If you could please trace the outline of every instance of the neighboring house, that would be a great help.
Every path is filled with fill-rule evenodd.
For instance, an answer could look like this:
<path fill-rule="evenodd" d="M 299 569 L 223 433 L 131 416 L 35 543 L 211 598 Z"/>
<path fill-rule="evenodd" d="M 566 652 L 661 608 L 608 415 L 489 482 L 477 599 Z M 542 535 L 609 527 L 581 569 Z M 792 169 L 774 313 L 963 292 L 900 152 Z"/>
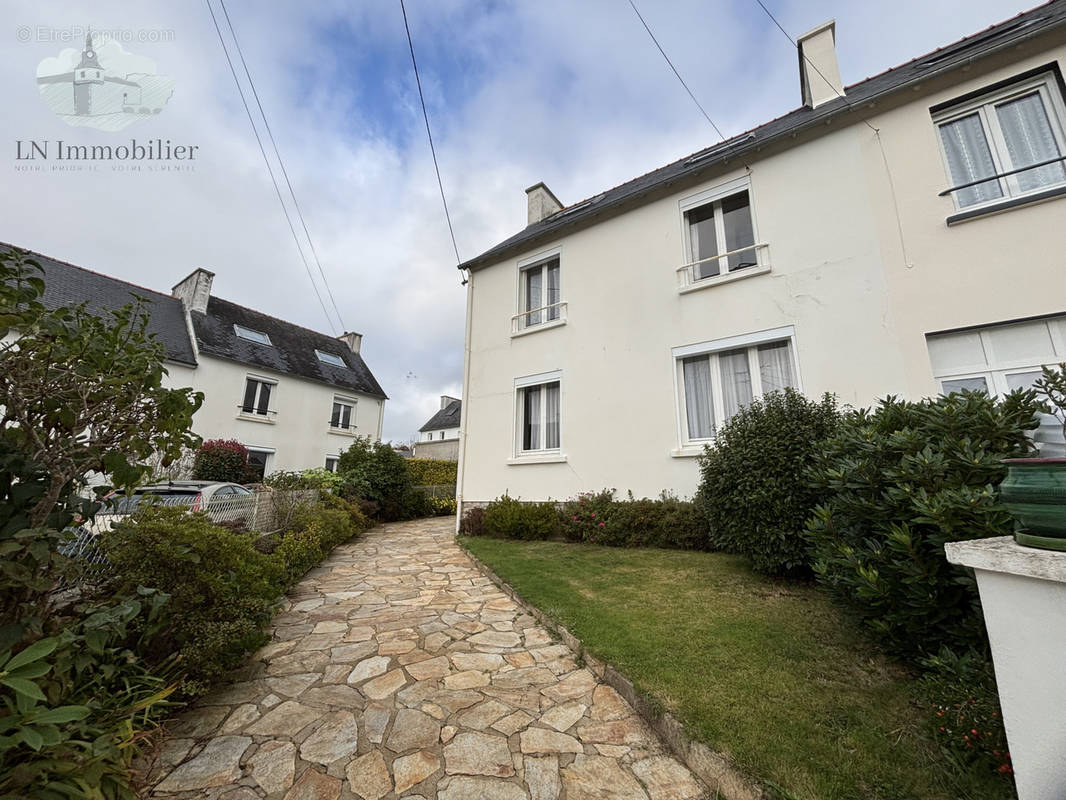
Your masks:
<path fill-rule="evenodd" d="M 459 457 L 459 440 L 462 403 L 460 399 L 448 396 L 440 396 L 440 408 L 419 430 L 419 435 L 414 445 L 415 458 L 430 458 L 457 461 Z"/>
<path fill-rule="evenodd" d="M 1063 75 L 1066 58 L 1066 2 L 1054 2 L 844 89 L 839 78 L 833 22 L 799 38 L 802 108 L 567 208 L 541 183 L 528 189 L 528 227 L 462 266 L 469 271 L 459 498 L 470 505 L 509 493 L 527 500 L 558 499 L 605 487 L 652 497 L 664 489 L 691 496 L 698 483 L 697 455 L 738 407 L 772 390 L 792 385 L 812 398 L 831 391 L 844 403 L 863 407 L 888 394 L 918 398 L 969 386 L 997 393 L 1032 383 L 1042 365 L 1066 360 L 1066 114 Z"/>
<path fill-rule="evenodd" d="M 204 393 L 205 401 L 194 417 L 194 431 L 205 439 L 237 439 L 249 449 L 249 462 L 258 473 L 319 467 L 335 470 L 337 459 L 357 435 L 380 438 L 386 396 L 360 355 L 361 334 L 348 333 L 337 339 L 210 295 L 213 273 L 199 268 L 175 286 L 170 296 L 35 253 L 45 272 L 45 305 L 53 308 L 87 302 L 90 310 L 98 314 L 119 308 L 139 297 L 149 305 L 149 330 L 165 348 L 169 386 L 187 386 Z"/>

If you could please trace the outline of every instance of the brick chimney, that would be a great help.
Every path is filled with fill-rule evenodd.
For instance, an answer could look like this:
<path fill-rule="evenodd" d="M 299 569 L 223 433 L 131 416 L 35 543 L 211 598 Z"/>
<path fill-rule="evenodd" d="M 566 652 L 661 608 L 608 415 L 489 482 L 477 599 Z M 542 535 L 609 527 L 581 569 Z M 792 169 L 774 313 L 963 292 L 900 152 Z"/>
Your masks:
<path fill-rule="evenodd" d="M 542 181 L 526 189 L 528 213 L 527 218 L 527 225 L 532 225 L 563 209 L 563 205 Z"/>
<path fill-rule="evenodd" d="M 202 313 L 206 313 L 208 302 L 215 273 L 199 267 L 172 288 L 172 296 L 180 299 L 188 311 L 196 311 Z"/>
<path fill-rule="evenodd" d="M 360 351 L 361 346 L 362 334 L 354 332 L 346 332 L 341 336 L 337 338 L 346 344 L 352 352 L 358 354 Z"/>
<path fill-rule="evenodd" d="M 799 37 L 798 42 L 802 101 L 805 106 L 813 109 L 838 97 L 842 97 L 844 93 L 835 47 L 835 20 L 830 20 Z"/>

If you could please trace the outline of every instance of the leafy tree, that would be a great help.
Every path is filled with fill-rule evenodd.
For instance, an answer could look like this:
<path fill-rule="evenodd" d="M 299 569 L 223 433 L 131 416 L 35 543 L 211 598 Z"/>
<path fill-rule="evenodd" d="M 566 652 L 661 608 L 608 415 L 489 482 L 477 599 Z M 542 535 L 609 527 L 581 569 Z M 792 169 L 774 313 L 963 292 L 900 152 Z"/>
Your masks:
<path fill-rule="evenodd" d="M 349 448 L 340 454 L 338 461 L 338 472 L 345 480 L 347 494 L 354 495 L 377 505 L 383 518 L 387 520 L 395 520 L 414 515 L 409 513 L 416 497 L 412 489 L 412 481 L 404 459 L 387 443 L 373 440 L 368 436 L 355 438 Z"/>

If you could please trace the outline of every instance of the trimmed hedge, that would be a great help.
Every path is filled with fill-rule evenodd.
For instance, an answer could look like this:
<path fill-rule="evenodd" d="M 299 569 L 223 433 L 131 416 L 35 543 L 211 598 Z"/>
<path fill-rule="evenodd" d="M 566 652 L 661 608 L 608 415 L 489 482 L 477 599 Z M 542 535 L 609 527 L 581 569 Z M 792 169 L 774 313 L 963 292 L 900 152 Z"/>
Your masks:
<path fill-rule="evenodd" d="M 426 459 L 413 458 L 405 460 L 405 465 L 411 477 L 412 483 L 419 486 L 456 485 L 458 464 L 454 461 L 435 459 Z"/>
<path fill-rule="evenodd" d="M 490 535 L 527 540 L 542 540 L 551 538 L 559 532 L 559 520 L 555 505 L 551 502 L 533 503 L 524 503 L 505 494 L 492 503 L 485 509 L 484 520 L 484 530 Z"/>
<path fill-rule="evenodd" d="M 839 424 L 840 417 L 835 398 L 828 394 L 815 403 L 790 387 L 783 391 L 771 393 L 741 409 L 718 430 L 714 444 L 707 447 L 699 462 L 701 479 L 696 499 L 708 521 L 710 544 L 716 549 L 747 556 L 755 570 L 770 575 L 809 574 L 808 544 L 803 537 L 804 524 L 823 497 L 825 489 L 812 486 L 807 473 L 818 451 Z"/>

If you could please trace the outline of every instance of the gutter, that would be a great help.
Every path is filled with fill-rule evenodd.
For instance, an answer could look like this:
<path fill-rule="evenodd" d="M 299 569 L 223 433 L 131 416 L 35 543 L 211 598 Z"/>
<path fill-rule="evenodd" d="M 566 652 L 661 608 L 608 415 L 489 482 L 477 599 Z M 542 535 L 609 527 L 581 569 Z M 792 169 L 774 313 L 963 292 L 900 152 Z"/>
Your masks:
<path fill-rule="evenodd" d="M 469 419 L 470 397 L 469 389 L 470 383 L 471 340 L 473 309 L 473 288 L 474 272 L 469 272 L 467 279 L 467 292 L 466 315 L 464 343 L 464 359 L 462 393 L 463 410 L 468 413 L 461 413 L 460 420 L 458 465 L 456 492 L 457 509 L 455 523 L 455 532 L 458 536 L 462 514 L 465 478 L 467 431 L 467 424 Z"/>

